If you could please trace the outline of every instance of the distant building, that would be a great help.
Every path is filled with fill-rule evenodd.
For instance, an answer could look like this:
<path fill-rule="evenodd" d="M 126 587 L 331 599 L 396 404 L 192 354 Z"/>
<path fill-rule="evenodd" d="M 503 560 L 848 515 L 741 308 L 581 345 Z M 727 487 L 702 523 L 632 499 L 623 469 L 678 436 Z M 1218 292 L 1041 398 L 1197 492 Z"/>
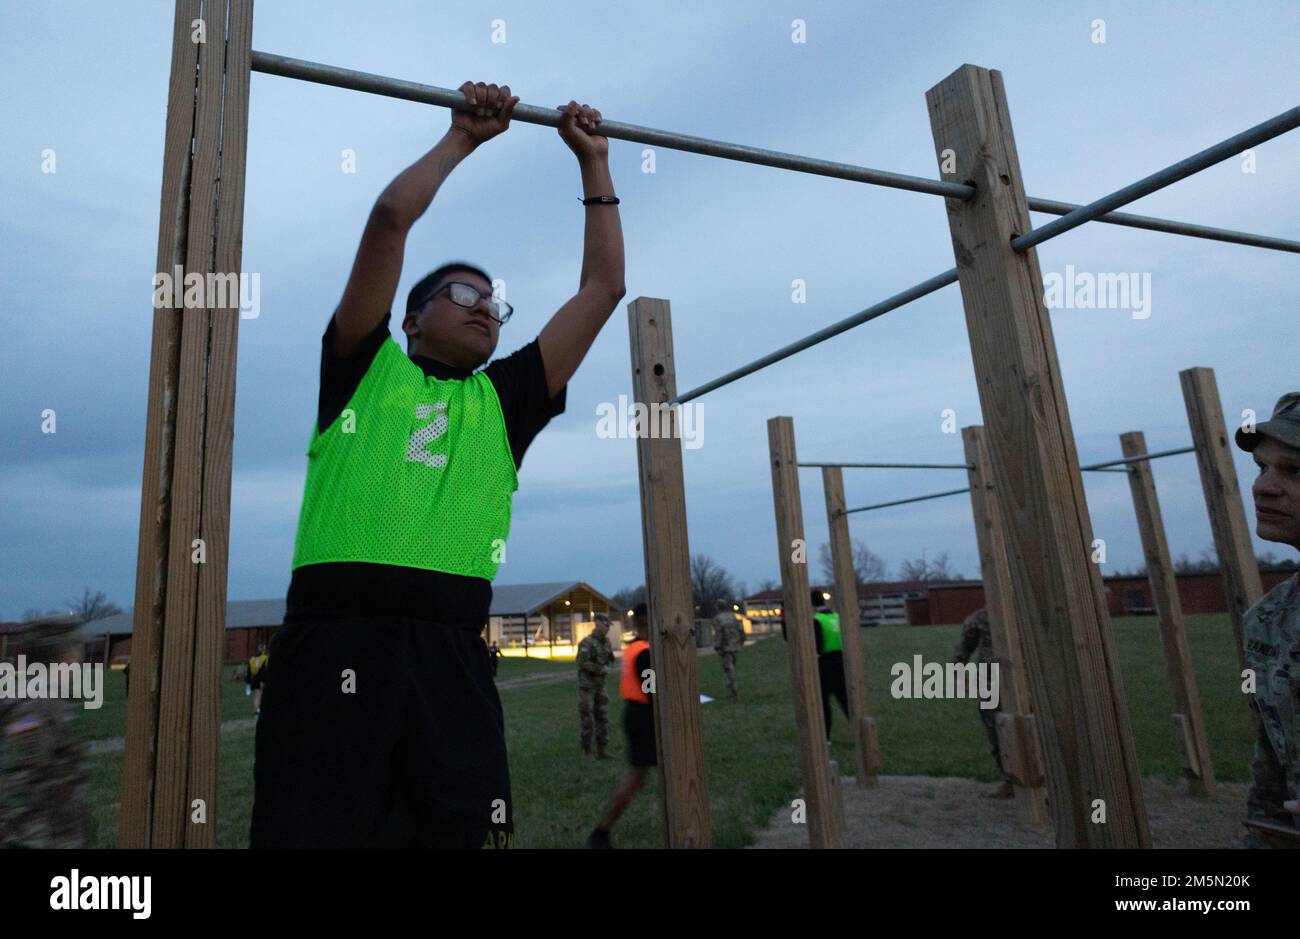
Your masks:
<path fill-rule="evenodd" d="M 933 585 L 918 581 L 900 581 L 871 584 L 859 590 L 860 626 L 908 625 L 908 603 L 925 599 L 927 590 Z M 761 591 L 744 599 L 745 615 L 752 625 L 749 631 L 755 634 L 780 633 L 783 620 L 781 588 Z M 813 585 L 813 589 L 833 594 L 833 585 Z"/>
<path fill-rule="evenodd" d="M 549 657 L 575 655 L 577 643 L 592 631 L 595 612 L 609 614 L 612 624 L 609 638 L 615 648 L 620 648 L 627 611 L 615 610 L 610 600 L 582 581 L 541 583 L 494 586 L 487 628 L 487 642 L 496 641 L 505 654 Z M 254 655 L 259 644 L 269 644 L 272 635 L 282 624 L 285 612 L 285 598 L 227 601 L 224 662 L 243 661 Z M 89 622 L 77 628 L 86 661 L 116 662 L 130 659 L 134 612 L 129 611 Z M 0 644 L 12 643 L 7 629 L 0 631 Z"/>
<path fill-rule="evenodd" d="M 575 655 L 578 643 L 593 630 L 595 613 L 604 613 L 610 617 L 611 627 L 608 637 L 615 650 L 621 647 L 624 632 L 630 629 L 630 611 L 614 609 L 613 602 L 584 582 L 549 582 L 494 586 L 488 626 L 488 642 L 495 641 L 504 654 L 521 656 L 566 657 Z"/>
<path fill-rule="evenodd" d="M 917 603 L 910 612 L 909 622 L 916 625 L 959 623 L 971 612 L 985 604 L 983 584 L 977 581 L 958 584 L 937 584 L 932 586 L 923 602 Z M 1221 574 L 1217 572 L 1175 575 L 1180 601 L 1184 614 L 1227 613 L 1227 603 Z M 1154 615 L 1155 611 L 1150 591 L 1150 583 L 1146 576 L 1112 575 L 1103 578 L 1108 611 L 1112 617 Z M 1296 575 L 1295 571 L 1260 570 L 1263 589 L 1267 592 L 1281 582 Z"/>
<path fill-rule="evenodd" d="M 959 624 L 972 612 L 985 605 L 983 583 L 977 580 L 935 582 L 912 581 L 875 583 L 859 587 L 860 626 Z M 1110 616 L 1154 615 L 1149 582 L 1145 576 L 1113 575 L 1102 578 Z M 1176 580 L 1184 614 L 1221 613 L 1228 611 L 1220 572 L 1177 575 Z M 782 593 L 779 588 L 754 594 L 744 600 L 746 616 L 752 624 L 750 631 L 757 633 L 780 632 L 782 621 Z M 1290 577 L 1297 576 L 1295 571 L 1261 570 L 1261 578 L 1265 592 Z M 833 594 L 831 586 L 813 587 Z"/>

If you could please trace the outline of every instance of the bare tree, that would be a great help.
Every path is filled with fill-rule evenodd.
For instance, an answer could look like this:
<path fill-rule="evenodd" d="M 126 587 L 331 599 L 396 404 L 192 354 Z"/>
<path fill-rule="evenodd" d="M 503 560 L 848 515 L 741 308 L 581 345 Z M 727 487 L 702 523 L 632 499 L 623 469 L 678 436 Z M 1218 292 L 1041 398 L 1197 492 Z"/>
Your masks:
<path fill-rule="evenodd" d="M 899 575 L 902 580 L 909 581 L 926 581 L 929 567 L 927 559 L 923 556 L 914 560 L 906 560 L 900 563 Z"/>
<path fill-rule="evenodd" d="M 93 593 L 89 587 L 85 587 L 81 598 L 68 601 L 69 610 L 83 623 L 100 619 L 121 613 L 121 608 L 108 601 L 106 594 L 102 591 L 97 591 Z"/>
<path fill-rule="evenodd" d="M 1218 559 L 1213 547 L 1208 547 L 1202 550 L 1200 559 L 1194 561 L 1184 552 L 1173 563 L 1175 574 L 1190 574 L 1211 573 L 1219 571 Z"/>
<path fill-rule="evenodd" d="M 949 552 L 943 551 L 930 561 L 928 580 L 935 581 L 960 580 L 961 575 L 951 564 Z"/>
<path fill-rule="evenodd" d="M 779 589 L 780 585 L 778 581 L 769 578 L 760 582 L 757 592 L 765 592 Z"/>
<path fill-rule="evenodd" d="M 723 567 L 701 552 L 693 557 L 691 563 L 691 574 L 694 599 L 699 615 L 705 618 L 712 617 L 722 605 L 730 605 L 735 595 L 735 588 L 732 580 Z"/>
<path fill-rule="evenodd" d="M 1300 565 L 1296 559 L 1280 559 L 1271 551 L 1257 557 L 1258 564 L 1263 571 L 1283 571 L 1296 570 Z"/>
<path fill-rule="evenodd" d="M 932 558 L 927 558 L 924 553 L 917 559 L 905 561 L 900 565 L 900 576 L 903 580 L 928 582 L 960 579 L 961 575 L 952 566 L 948 552 L 944 551 Z"/>
<path fill-rule="evenodd" d="M 634 609 L 638 603 L 647 603 L 647 590 L 643 583 L 635 587 L 625 587 L 613 594 L 610 598 L 619 612 Z"/>
<path fill-rule="evenodd" d="M 856 583 L 859 588 L 865 585 L 882 581 L 886 579 L 886 565 L 882 558 L 871 551 L 865 541 L 853 538 L 852 545 L 853 564 Z M 833 584 L 835 580 L 833 557 L 829 543 L 823 543 L 819 550 L 819 561 L 823 582 L 827 584 Z"/>

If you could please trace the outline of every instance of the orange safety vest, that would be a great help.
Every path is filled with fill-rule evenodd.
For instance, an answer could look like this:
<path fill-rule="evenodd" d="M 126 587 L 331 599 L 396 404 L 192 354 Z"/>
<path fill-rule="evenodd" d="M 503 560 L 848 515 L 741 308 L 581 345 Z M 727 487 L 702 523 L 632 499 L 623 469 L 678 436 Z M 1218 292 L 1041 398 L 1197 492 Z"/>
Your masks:
<path fill-rule="evenodd" d="M 642 651 L 649 648 L 649 643 L 645 640 L 637 639 L 628 645 L 624 650 L 621 671 L 620 690 L 622 698 L 625 700 L 649 703 L 651 698 L 642 689 L 642 676 L 636 673 L 636 661 Z"/>

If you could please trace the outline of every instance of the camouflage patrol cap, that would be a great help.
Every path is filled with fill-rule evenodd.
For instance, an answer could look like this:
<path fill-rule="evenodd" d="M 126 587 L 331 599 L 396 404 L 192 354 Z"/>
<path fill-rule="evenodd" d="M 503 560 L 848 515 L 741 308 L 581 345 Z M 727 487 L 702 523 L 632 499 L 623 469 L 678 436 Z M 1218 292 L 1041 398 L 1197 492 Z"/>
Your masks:
<path fill-rule="evenodd" d="M 1300 448 L 1300 392 L 1292 392 L 1284 395 L 1277 401 L 1271 418 L 1256 425 L 1253 433 L 1247 433 L 1243 428 L 1238 428 L 1235 434 L 1236 443 L 1243 450 L 1252 451 L 1266 435 L 1292 447 Z"/>
<path fill-rule="evenodd" d="M 608 626 L 610 624 L 610 620 L 607 614 L 602 612 L 597 612 L 594 616 L 594 622 L 599 625 L 604 625 Z"/>

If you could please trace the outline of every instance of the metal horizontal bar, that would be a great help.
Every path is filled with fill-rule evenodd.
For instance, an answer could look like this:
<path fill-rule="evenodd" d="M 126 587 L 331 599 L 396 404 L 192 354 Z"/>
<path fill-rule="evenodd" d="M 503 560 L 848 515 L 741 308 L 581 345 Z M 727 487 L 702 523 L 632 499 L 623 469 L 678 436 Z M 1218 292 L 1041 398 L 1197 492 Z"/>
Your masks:
<path fill-rule="evenodd" d="M 1011 241 L 1020 251 L 1093 220 L 1290 251 L 1300 251 L 1300 243 L 1263 236 L 1141 216 L 1106 216 L 1109 211 L 1300 124 L 1300 108 L 1296 108 L 1086 206 L 1029 198 L 1029 207 L 1036 211 L 1067 213 L 1061 217 Z M 670 132 L 616 121 L 601 120 L 601 133 L 608 137 L 789 170 L 962 199 L 971 198 L 975 189 L 968 185 L 901 174 Z M 252 50 L 250 63 L 253 71 L 466 111 L 472 110 L 459 91 Z M 954 268 L 673 399 L 672 403 L 685 403 L 956 281 L 958 271 Z M 513 120 L 556 128 L 562 120 L 558 110 L 519 103 L 513 111 Z"/>
<path fill-rule="evenodd" d="M 1248 149 L 1300 126 L 1300 106 L 1297 106 L 1116 191 L 1012 240 L 1011 245 L 1018 251 L 1023 251 L 1191 175 Z"/>
<path fill-rule="evenodd" d="M 670 132 L 617 121 L 602 120 L 601 132 L 608 137 L 793 171 L 966 200 L 976 192 L 971 185 L 904 174 Z M 377 75 L 254 50 L 251 54 L 252 71 L 466 111 L 469 110 L 460 91 Z M 1096 221 L 1278 250 L 1300 252 L 1300 242 L 1152 217 L 1114 213 L 1097 216 Z M 556 127 L 560 119 L 556 110 L 519 103 L 512 116 L 521 122 Z M 1071 203 L 1031 197 L 1027 200 L 1031 210 L 1066 216 L 1082 207 Z"/>
<path fill-rule="evenodd" d="M 1194 445 L 1186 447 L 1155 452 L 1133 457 L 1093 464 L 1085 466 L 1081 466 L 1081 470 L 1090 471 L 1103 470 L 1110 467 L 1125 466 L 1129 464 L 1138 463 L 1171 456 L 1195 452 Z"/>
<path fill-rule="evenodd" d="M 684 403 L 725 385 L 870 320 L 957 281 L 957 268 L 952 268 L 834 324 L 824 328 L 709 382 L 676 397 L 670 403 Z"/>
<path fill-rule="evenodd" d="M 1110 467 L 1147 461 L 1195 451 L 1193 446 L 1156 452 L 1133 457 L 1082 466 L 1080 470 L 1103 471 Z M 844 510 L 844 515 L 945 497 L 970 492 L 969 486 L 967 488 L 952 490 L 885 502 Z M 835 464 L 808 464 L 800 463 L 799 466 L 816 465 L 837 465 Z M 837 464 L 846 466 L 852 464 Z"/>
<path fill-rule="evenodd" d="M 1295 253 L 1300 253 L 1300 241 L 1207 226 L 1197 224 L 1118 212 L 1113 212 L 1097 217 L 1094 221 L 1122 226 L 1168 233 Z M 1027 201 L 1031 211 L 1053 214 L 1062 216 L 1083 207 L 1072 203 L 1028 197 Z"/>
<path fill-rule="evenodd" d="M 967 200 L 975 190 L 969 185 L 902 174 L 667 131 L 616 121 L 602 119 L 599 132 L 606 137 L 811 174 Z M 331 66 L 253 50 L 250 64 L 254 71 L 466 111 L 472 110 L 460 91 Z M 559 126 L 561 116 L 556 109 L 539 107 L 519 102 L 513 112 L 512 120 L 552 127 Z"/>
<path fill-rule="evenodd" d="M 885 469 L 955 469 L 968 470 L 973 468 L 967 464 L 896 463 L 838 463 L 816 462 L 798 462 L 798 467 L 825 467 Z"/>
<path fill-rule="evenodd" d="M 885 502 L 844 510 L 845 515 L 888 507 L 940 498 L 970 492 L 970 487 L 958 489 Z"/>

